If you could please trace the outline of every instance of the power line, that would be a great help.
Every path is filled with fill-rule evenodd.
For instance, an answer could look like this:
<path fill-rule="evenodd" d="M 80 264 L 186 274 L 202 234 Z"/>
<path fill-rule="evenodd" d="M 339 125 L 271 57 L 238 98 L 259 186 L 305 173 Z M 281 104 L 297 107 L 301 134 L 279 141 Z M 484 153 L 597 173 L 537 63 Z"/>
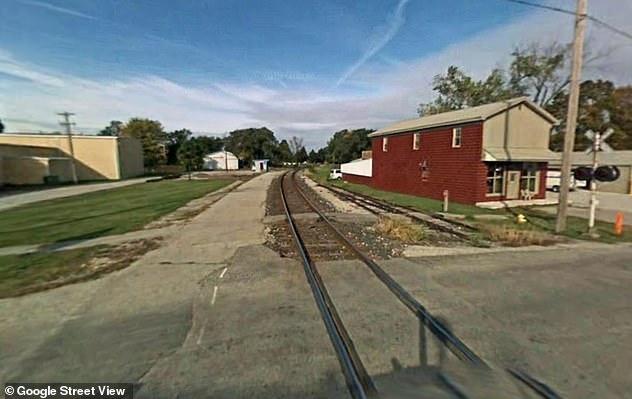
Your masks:
<path fill-rule="evenodd" d="M 632 40 L 632 34 L 615 27 L 614 26 L 594 17 L 591 16 L 587 16 L 588 19 L 603 27 L 604 27 L 627 38 Z"/>
<path fill-rule="evenodd" d="M 68 145 L 70 153 L 70 162 L 72 178 L 75 185 L 78 181 L 75 162 L 75 157 L 73 144 L 72 131 L 72 127 L 75 123 L 70 122 L 70 116 L 74 116 L 74 113 L 66 112 L 62 112 L 57 114 L 64 117 L 64 122 L 59 123 L 66 128 L 67 137 L 68 141 Z"/>
<path fill-rule="evenodd" d="M 506 1 L 520 4 L 533 7 L 538 8 L 546 9 L 558 12 L 575 16 L 576 14 L 575 12 L 568 10 L 556 7 L 535 3 L 523 0 L 504 0 Z"/>
<path fill-rule="evenodd" d="M 506 1 L 519 4 L 536 8 L 546 9 L 552 11 L 575 16 L 575 12 L 566 9 L 535 3 L 529 1 L 523 0 L 504 0 Z M 618 34 L 631 40 L 632 40 L 632 34 L 618 28 L 613 25 L 593 16 L 585 15 L 586 18 L 595 23 Z"/>

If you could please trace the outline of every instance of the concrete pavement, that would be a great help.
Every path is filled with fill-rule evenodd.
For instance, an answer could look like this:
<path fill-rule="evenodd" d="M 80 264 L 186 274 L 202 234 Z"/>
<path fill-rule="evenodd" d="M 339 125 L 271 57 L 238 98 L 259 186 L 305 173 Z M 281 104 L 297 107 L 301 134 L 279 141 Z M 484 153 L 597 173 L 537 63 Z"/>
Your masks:
<path fill-rule="evenodd" d="M 100 279 L 21 297 L 0 300 L 0 381 L 66 381 L 85 382 L 106 381 L 134 382 L 140 388 L 137 397 L 157 398 L 238 397 L 326 397 L 345 392 L 337 361 L 300 266 L 292 260 L 280 259 L 277 254 L 263 246 L 266 189 L 276 174 L 270 173 L 250 180 L 222 198 L 180 230 L 176 237 L 161 248 L 150 253 L 130 267 Z"/>
<path fill-rule="evenodd" d="M 614 223 L 615 221 L 617 212 L 623 212 L 624 216 L 624 225 L 632 226 L 632 195 L 603 192 L 598 192 L 597 197 L 599 202 L 596 213 L 596 219 L 607 222 Z M 576 190 L 569 193 L 569 200 L 571 204 L 568 210 L 569 215 L 588 219 L 589 213 L 590 191 L 584 190 Z M 557 201 L 559 193 L 547 192 L 547 198 Z M 540 209 L 553 214 L 557 212 L 557 207 L 544 207 Z"/>
<path fill-rule="evenodd" d="M 145 177 L 111 182 L 75 185 L 41 190 L 10 195 L 0 196 L 0 211 L 36 202 L 72 196 L 119 187 L 143 183 L 148 179 Z"/>

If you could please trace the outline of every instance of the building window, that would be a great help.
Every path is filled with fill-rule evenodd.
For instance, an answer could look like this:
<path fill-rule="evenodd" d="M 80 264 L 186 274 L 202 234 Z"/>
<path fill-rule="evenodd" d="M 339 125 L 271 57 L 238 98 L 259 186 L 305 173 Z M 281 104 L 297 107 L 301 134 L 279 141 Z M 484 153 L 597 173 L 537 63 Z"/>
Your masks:
<path fill-rule="evenodd" d="M 422 181 L 428 181 L 428 180 L 430 176 L 430 172 L 427 160 L 423 160 L 419 165 L 421 169 L 421 173 Z"/>
<path fill-rule="evenodd" d="M 421 134 L 419 133 L 414 133 L 413 136 L 413 150 L 419 150 L 420 148 L 420 144 Z"/>
<path fill-rule="evenodd" d="M 504 169 L 502 166 L 494 165 L 488 165 L 487 182 L 487 195 L 502 195 L 503 191 L 504 181 Z"/>
<path fill-rule="evenodd" d="M 537 189 L 538 171 L 536 170 L 523 170 L 521 174 L 520 189 L 523 190 L 527 190 L 531 192 L 536 192 L 539 190 Z"/>
<path fill-rule="evenodd" d="M 388 150 L 388 137 L 384 137 L 382 143 L 382 150 L 383 152 L 387 152 Z"/>
<path fill-rule="evenodd" d="M 462 138 L 462 134 L 460 126 L 459 128 L 453 128 L 452 133 L 452 146 L 453 148 L 457 148 L 461 147 Z"/>

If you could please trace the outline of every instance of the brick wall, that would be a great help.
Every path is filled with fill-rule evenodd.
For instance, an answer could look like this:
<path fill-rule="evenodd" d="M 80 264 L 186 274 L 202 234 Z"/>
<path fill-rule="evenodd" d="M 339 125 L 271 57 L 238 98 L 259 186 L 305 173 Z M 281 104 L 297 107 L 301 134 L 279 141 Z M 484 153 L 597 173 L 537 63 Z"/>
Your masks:
<path fill-rule="evenodd" d="M 367 185 L 371 185 L 371 177 L 343 173 L 342 176 L 342 180 L 345 182 Z"/>
<path fill-rule="evenodd" d="M 437 199 L 443 199 L 443 190 L 449 190 L 450 201 L 469 204 L 485 200 L 487 167 L 481 160 L 482 154 L 482 123 L 462 124 L 462 142 L 460 148 L 452 148 L 452 127 L 426 130 L 421 133 L 420 150 L 413 150 L 413 132 L 388 136 L 388 152 L 382 152 L 382 137 L 372 139 L 373 173 L 371 184 L 375 188 Z M 422 166 L 424 162 L 427 166 L 425 178 L 422 178 Z"/>

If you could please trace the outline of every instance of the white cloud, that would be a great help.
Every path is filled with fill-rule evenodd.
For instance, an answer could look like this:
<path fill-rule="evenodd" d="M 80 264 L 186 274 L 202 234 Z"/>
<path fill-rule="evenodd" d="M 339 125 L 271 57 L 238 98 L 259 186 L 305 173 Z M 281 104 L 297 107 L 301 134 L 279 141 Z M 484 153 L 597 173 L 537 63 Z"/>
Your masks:
<path fill-rule="evenodd" d="M 53 5 L 45 2 L 33 0 L 19 0 L 17 1 L 23 4 L 42 8 L 68 15 L 70 15 L 82 18 L 96 20 L 97 18 L 78 11 L 66 8 Z"/>
<path fill-rule="evenodd" d="M 404 9 L 409 0 L 400 0 L 393 14 L 390 16 L 384 32 L 380 32 L 378 36 L 373 40 L 369 47 L 361 57 L 338 79 L 337 84 L 338 85 L 342 84 L 360 68 L 372 57 L 391 41 L 405 21 L 404 16 Z"/>
<path fill-rule="evenodd" d="M 169 129 L 188 128 L 194 131 L 220 134 L 234 129 L 255 126 L 266 126 L 274 130 L 279 138 L 288 138 L 294 135 L 300 136 L 310 148 L 324 145 L 334 131 L 346 128 L 379 128 L 396 120 L 414 117 L 417 103 L 432 99 L 431 81 L 434 75 L 441 73 L 451 64 L 458 65 L 476 77 L 482 78 L 494 67 L 506 64 L 513 46 L 537 41 L 545 43 L 551 41 L 568 42 L 572 36 L 573 18 L 544 11 L 536 11 L 523 18 L 467 38 L 434 54 L 416 60 L 372 67 L 368 63 L 351 76 L 349 82 L 362 89 L 362 94 L 331 88 L 321 82 L 305 80 L 297 82 L 288 80 L 287 88 L 261 80 L 250 84 L 218 81 L 201 86 L 183 85 L 165 77 L 149 76 L 111 80 L 87 80 L 36 67 L 18 60 L 0 50 L 0 72 L 21 79 L 0 79 L 0 92 L 10 94 L 0 97 L 0 115 L 9 131 L 49 129 L 57 123 L 57 112 L 65 110 L 75 112 L 78 126 L 89 132 L 99 130 L 113 119 L 125 120 L 135 116 L 158 119 Z M 609 55 L 585 70 L 584 77 L 610 79 L 620 85 L 632 83 L 632 42 L 604 29 L 589 24 L 588 43 L 595 51 L 613 49 Z M 626 26 L 627 15 L 632 15 L 632 5 L 615 0 L 605 0 L 592 3 L 590 12 L 616 26 Z"/>

